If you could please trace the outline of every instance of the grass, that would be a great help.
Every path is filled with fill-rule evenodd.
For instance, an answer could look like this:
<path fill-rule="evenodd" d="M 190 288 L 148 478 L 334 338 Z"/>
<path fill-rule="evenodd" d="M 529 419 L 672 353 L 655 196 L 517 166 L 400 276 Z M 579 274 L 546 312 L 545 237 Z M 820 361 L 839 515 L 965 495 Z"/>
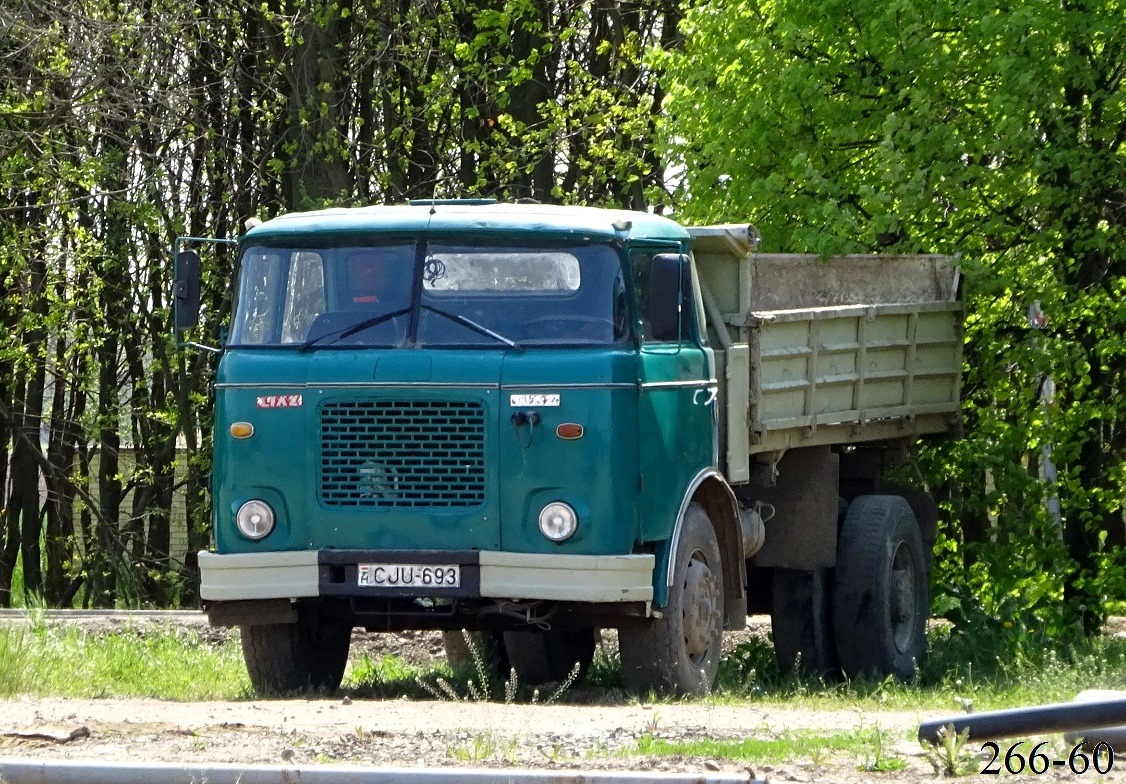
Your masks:
<path fill-rule="evenodd" d="M 905 685 L 891 680 L 821 683 L 781 673 L 768 642 L 755 638 L 742 643 L 724 659 L 714 693 L 701 701 L 705 704 L 768 705 L 814 711 L 936 710 L 956 714 L 971 701 L 975 711 L 1069 701 L 1084 688 L 1117 688 L 1126 682 L 1126 638 L 1096 638 L 1053 647 L 1010 646 L 1003 638 L 976 640 L 970 653 L 967 641 L 940 629 L 932 635 L 930 656 L 913 681 Z M 30 611 L 26 623 L 0 627 L 0 699 L 16 696 L 89 698 L 142 697 L 183 701 L 249 699 L 251 693 L 237 638 L 215 643 L 190 630 L 128 627 L 111 633 L 93 634 L 74 627 L 43 622 L 40 612 Z M 914 721 L 908 731 L 865 726 L 839 733 L 765 728 L 745 739 L 663 738 L 657 711 L 634 744 L 615 754 L 688 757 L 753 763 L 854 764 L 859 771 L 894 774 L 909 765 L 895 750 L 914 737 Z M 458 699 L 472 699 L 465 686 L 472 673 L 453 672 L 444 660 L 418 665 L 391 654 L 373 658 L 364 654 L 352 663 L 344 684 L 345 691 L 357 699 L 434 699 L 434 684 L 444 678 L 454 687 Z M 564 702 L 636 705 L 637 697 L 625 691 L 617 656 L 599 647 L 585 683 L 566 692 Z M 520 739 L 483 732 L 458 737 L 447 751 L 453 759 L 471 763 L 492 760 L 510 763 L 519 751 Z M 928 758 L 938 774 L 971 771 L 981 761 L 961 744 L 933 748 Z M 495 701 L 514 701 L 493 683 L 488 696 Z M 560 756 L 562 747 L 540 753 L 550 760 Z M 648 694 L 647 701 L 663 704 L 676 701 Z M 515 701 L 530 702 L 526 693 Z"/>
<path fill-rule="evenodd" d="M 1126 639 L 1102 637 L 1058 647 L 1026 647 L 1015 651 L 978 642 L 974 656 L 966 655 L 966 641 L 941 630 L 932 634 L 931 654 L 913 682 L 857 681 L 824 684 L 781 673 L 768 642 L 754 638 L 738 646 L 723 661 L 715 692 L 704 700 L 717 704 L 774 704 L 814 710 L 877 709 L 959 711 L 971 702 L 975 711 L 1069 701 L 1084 688 L 1120 688 L 1126 681 Z M 181 629 L 127 629 L 111 634 L 91 635 L 77 628 L 44 623 L 32 611 L 24 625 L 0 626 L 0 698 L 18 695 L 77 697 L 143 696 L 177 700 L 229 700 L 249 697 L 249 686 L 237 640 L 210 644 L 194 632 Z M 357 699 L 432 698 L 432 686 L 441 677 L 464 691 L 464 674 L 453 673 L 443 660 L 427 665 L 414 665 L 392 654 L 373 659 L 365 655 L 353 663 L 344 686 Z M 564 693 L 562 701 L 629 704 L 637 699 L 624 690 L 617 657 L 600 647 L 584 684 Z M 502 691 L 494 690 L 490 697 L 499 701 Z M 658 702 L 674 701 L 649 695 Z"/>
<path fill-rule="evenodd" d="M 85 698 L 112 697 L 148 697 L 177 700 L 228 700 L 245 696 L 249 691 L 249 682 L 237 643 L 229 641 L 217 647 L 205 642 L 197 633 L 180 630 L 156 629 L 141 631 L 131 628 L 114 634 L 94 635 L 73 627 L 52 626 L 32 621 L 27 625 L 0 626 L 0 698 L 20 695 Z"/>
<path fill-rule="evenodd" d="M 762 737 L 723 741 L 707 739 L 693 740 L 670 740 L 644 735 L 638 739 L 637 753 L 645 755 L 670 755 L 734 760 L 765 764 L 808 759 L 816 765 L 822 764 L 831 756 L 851 756 L 856 760 L 858 769 L 876 772 L 890 772 L 905 769 L 906 761 L 891 752 L 889 748 L 894 739 L 877 727 L 828 734 L 806 731 L 767 733 Z M 908 732 L 901 739 L 908 739 Z"/>
<path fill-rule="evenodd" d="M 931 632 L 931 653 L 911 682 L 864 680 L 824 683 L 781 673 L 769 642 L 752 639 L 733 650 L 722 663 L 715 693 L 709 699 L 724 702 L 754 701 L 815 709 L 865 708 L 893 710 L 946 710 L 956 713 L 971 705 L 975 711 L 1009 708 L 1072 700 L 1079 691 L 1092 688 L 1121 688 L 1126 682 L 1126 639 L 1101 637 L 1055 646 L 1047 642 L 1040 646 L 1007 646 L 1003 640 L 977 640 L 973 645 L 948 631 Z"/>

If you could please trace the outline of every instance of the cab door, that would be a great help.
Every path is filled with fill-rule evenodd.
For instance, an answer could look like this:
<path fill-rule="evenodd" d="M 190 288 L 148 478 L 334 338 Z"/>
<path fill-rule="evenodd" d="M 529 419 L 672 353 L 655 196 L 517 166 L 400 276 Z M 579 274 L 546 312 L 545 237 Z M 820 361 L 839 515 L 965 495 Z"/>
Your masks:
<path fill-rule="evenodd" d="M 663 541 L 671 538 L 680 510 L 694 479 L 717 463 L 716 385 L 713 354 L 702 342 L 689 257 L 680 255 L 679 313 L 654 313 L 650 295 L 651 275 L 658 274 L 657 265 L 668 266 L 681 252 L 676 246 L 635 250 L 631 258 L 640 316 L 641 346 L 639 366 L 639 518 L 642 541 Z M 655 579 L 659 604 L 663 599 L 663 579 Z"/>

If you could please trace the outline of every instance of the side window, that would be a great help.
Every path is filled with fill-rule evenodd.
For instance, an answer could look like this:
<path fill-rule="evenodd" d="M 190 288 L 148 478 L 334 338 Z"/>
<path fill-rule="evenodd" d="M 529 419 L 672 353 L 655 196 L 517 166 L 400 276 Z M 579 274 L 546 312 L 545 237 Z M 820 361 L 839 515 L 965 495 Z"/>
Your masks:
<path fill-rule="evenodd" d="M 649 321 L 646 316 L 648 309 L 648 289 L 649 265 L 654 254 L 653 250 L 632 250 L 629 257 L 633 280 L 633 285 L 637 302 L 637 311 L 641 329 L 641 335 L 643 342 L 653 342 Z"/>
<path fill-rule="evenodd" d="M 630 254 L 630 262 L 638 308 L 638 318 L 641 324 L 643 342 L 649 343 L 662 341 L 655 341 L 646 315 L 648 311 L 648 294 L 650 262 L 657 253 L 677 253 L 681 250 L 675 246 L 669 248 L 657 248 L 635 249 Z M 698 308 L 696 303 L 700 301 L 698 293 L 698 284 L 693 274 L 692 287 L 684 292 L 685 300 L 682 309 L 682 338 L 690 341 L 693 331 L 694 315 Z"/>
<path fill-rule="evenodd" d="M 276 331 L 275 291 L 282 258 L 276 253 L 249 252 L 242 260 L 241 283 L 238 295 L 237 316 L 231 335 L 231 342 L 238 344 L 263 344 L 273 342 Z"/>
<path fill-rule="evenodd" d="M 614 341 L 626 339 L 630 332 L 630 312 L 624 272 L 620 269 L 614 281 L 613 292 L 612 315 L 614 327 Z"/>

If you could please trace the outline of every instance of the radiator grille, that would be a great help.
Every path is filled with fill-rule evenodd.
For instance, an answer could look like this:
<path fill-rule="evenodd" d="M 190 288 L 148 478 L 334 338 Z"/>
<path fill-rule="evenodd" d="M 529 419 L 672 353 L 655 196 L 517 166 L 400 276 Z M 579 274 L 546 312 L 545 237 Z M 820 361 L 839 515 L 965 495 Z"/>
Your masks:
<path fill-rule="evenodd" d="M 474 401 L 359 401 L 325 403 L 321 410 L 320 468 L 319 489 L 322 502 L 329 506 L 409 508 L 428 507 L 472 507 L 485 503 L 485 406 Z"/>

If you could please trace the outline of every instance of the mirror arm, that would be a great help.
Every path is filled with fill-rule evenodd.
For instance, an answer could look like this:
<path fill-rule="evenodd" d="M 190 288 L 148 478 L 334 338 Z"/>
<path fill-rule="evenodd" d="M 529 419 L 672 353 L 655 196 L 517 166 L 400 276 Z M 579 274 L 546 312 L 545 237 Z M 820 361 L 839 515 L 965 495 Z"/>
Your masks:
<path fill-rule="evenodd" d="M 223 353 L 223 349 L 194 342 L 186 341 L 179 344 L 182 346 L 205 351 L 211 353 L 219 354 Z"/>

